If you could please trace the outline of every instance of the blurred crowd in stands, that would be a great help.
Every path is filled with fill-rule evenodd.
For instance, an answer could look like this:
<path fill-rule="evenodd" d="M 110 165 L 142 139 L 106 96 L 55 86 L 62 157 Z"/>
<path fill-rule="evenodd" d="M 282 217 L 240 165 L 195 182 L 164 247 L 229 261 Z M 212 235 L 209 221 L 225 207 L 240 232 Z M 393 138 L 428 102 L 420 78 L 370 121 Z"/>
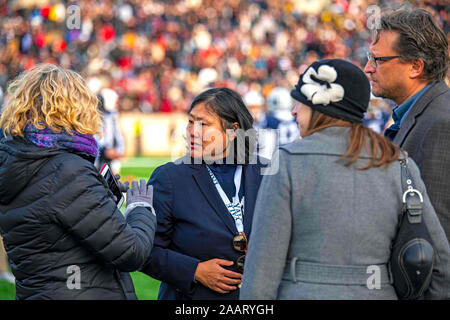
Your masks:
<path fill-rule="evenodd" d="M 22 71 L 37 63 L 50 62 L 75 70 L 87 78 L 92 89 L 98 93 L 103 88 L 113 89 L 119 96 L 118 111 L 163 112 L 185 112 L 194 96 L 209 86 L 229 86 L 243 95 L 251 90 L 257 91 L 266 98 L 274 87 L 291 87 L 297 82 L 299 73 L 315 60 L 328 57 L 348 59 L 361 67 L 366 63 L 366 52 L 371 35 L 367 23 L 369 6 L 399 7 L 404 1 L 322 0 L 173 0 L 166 1 L 138 0 L 113 1 L 105 0 L 58 1 L 34 0 L 0 1 L 0 96 L 4 96 L 4 91 L 9 81 Z M 450 6 L 447 0 L 412 1 L 413 6 L 426 8 L 433 11 L 448 35 L 450 34 Z M 71 29 L 67 27 L 68 8 L 74 5 L 81 10 L 80 28 Z M 391 110 L 378 101 L 381 107 L 374 107 L 372 117 L 381 109 Z"/>

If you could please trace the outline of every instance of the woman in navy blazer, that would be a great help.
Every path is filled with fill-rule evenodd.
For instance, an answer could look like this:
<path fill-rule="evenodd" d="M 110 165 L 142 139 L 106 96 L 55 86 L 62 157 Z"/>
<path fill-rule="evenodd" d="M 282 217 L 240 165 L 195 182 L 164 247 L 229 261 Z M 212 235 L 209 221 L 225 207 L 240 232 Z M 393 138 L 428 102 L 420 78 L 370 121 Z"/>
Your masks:
<path fill-rule="evenodd" d="M 254 154 L 256 139 L 255 132 L 252 128 L 253 120 L 241 98 L 236 92 L 227 88 L 212 88 L 197 96 L 191 104 L 187 129 L 188 153 L 182 158 L 159 167 L 153 173 L 148 183 L 154 186 L 154 207 L 157 214 L 158 224 L 153 248 L 147 264 L 141 271 L 162 281 L 157 299 L 238 299 L 242 272 L 238 265 L 245 261 L 246 245 L 250 235 L 254 206 L 264 167 Z M 236 205 L 242 209 L 243 215 L 242 227 L 239 226 L 239 219 L 235 220 L 223 200 L 224 193 L 231 202 L 239 188 Z M 213 181 L 213 176 L 223 191 L 222 197 Z M 240 187 L 234 182 L 241 177 Z M 240 228 L 244 234 L 238 232 Z"/>

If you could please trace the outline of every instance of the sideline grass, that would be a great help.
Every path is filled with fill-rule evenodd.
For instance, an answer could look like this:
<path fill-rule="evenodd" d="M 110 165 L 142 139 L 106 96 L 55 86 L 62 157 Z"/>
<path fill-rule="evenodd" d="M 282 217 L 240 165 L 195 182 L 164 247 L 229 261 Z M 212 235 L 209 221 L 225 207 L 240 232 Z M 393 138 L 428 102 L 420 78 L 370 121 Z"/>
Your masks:
<path fill-rule="evenodd" d="M 169 158 L 149 158 L 139 157 L 137 158 L 129 158 L 124 160 L 121 164 L 122 166 L 120 174 L 125 179 L 129 178 L 134 179 L 138 179 L 142 178 L 148 180 L 151 174 L 155 168 L 172 160 Z M 160 282 L 140 272 L 133 272 L 131 275 L 135 288 L 136 294 L 139 300 L 154 300 L 157 298 Z M 0 300 L 15 300 L 15 287 L 14 285 L 4 281 L 0 281 Z"/>
<path fill-rule="evenodd" d="M 0 281 L 0 300 L 14 300 L 15 298 L 15 285 L 5 281 Z"/>
<path fill-rule="evenodd" d="M 121 167 L 120 174 L 123 179 L 128 180 L 136 179 L 138 180 L 142 178 L 147 180 L 150 178 L 151 174 L 155 168 L 168 162 L 172 161 L 172 159 L 167 157 L 156 157 L 152 158 L 138 157 L 133 158 L 128 158 L 121 162 Z"/>
<path fill-rule="evenodd" d="M 130 274 L 132 278 L 135 288 L 136 294 L 139 300 L 156 300 L 157 298 L 160 282 L 140 272 L 134 272 Z M 0 300 L 15 300 L 15 285 L 5 281 L 0 281 Z"/>

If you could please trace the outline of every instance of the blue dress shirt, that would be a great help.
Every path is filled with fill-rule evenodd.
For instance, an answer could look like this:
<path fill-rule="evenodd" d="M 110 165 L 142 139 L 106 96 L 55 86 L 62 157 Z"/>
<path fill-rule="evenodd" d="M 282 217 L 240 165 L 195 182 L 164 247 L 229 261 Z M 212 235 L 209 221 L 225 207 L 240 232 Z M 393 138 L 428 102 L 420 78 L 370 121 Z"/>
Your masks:
<path fill-rule="evenodd" d="M 392 117 L 395 122 L 390 127 L 386 129 L 384 135 L 392 141 L 393 141 L 399 130 L 402 124 L 406 118 L 408 114 L 418 100 L 431 86 L 431 83 L 422 89 L 400 105 L 393 109 Z"/>

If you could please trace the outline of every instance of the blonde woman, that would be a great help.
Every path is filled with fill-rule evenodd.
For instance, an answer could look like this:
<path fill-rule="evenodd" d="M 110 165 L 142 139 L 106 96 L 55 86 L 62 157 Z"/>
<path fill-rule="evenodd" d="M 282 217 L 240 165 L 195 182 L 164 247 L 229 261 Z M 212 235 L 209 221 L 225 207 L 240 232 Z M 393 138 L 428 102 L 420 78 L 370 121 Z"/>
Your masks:
<path fill-rule="evenodd" d="M 128 190 L 126 218 L 118 210 L 105 181 L 98 173 L 93 164 L 98 151 L 96 143 L 92 136 L 98 132 L 101 116 L 97 110 L 97 98 L 87 87 L 83 79 L 77 73 L 52 65 L 46 64 L 37 66 L 19 76 L 8 88 L 8 98 L 0 118 L 1 133 L 0 138 L 0 229 L 16 281 L 16 299 L 137 299 L 131 279 L 127 272 L 136 270 L 142 266 L 148 257 L 153 243 L 156 221 L 152 208 L 151 189 L 139 190 L 137 182 L 133 181 L 133 188 Z M 129 188 L 121 184 L 122 192 Z"/>

